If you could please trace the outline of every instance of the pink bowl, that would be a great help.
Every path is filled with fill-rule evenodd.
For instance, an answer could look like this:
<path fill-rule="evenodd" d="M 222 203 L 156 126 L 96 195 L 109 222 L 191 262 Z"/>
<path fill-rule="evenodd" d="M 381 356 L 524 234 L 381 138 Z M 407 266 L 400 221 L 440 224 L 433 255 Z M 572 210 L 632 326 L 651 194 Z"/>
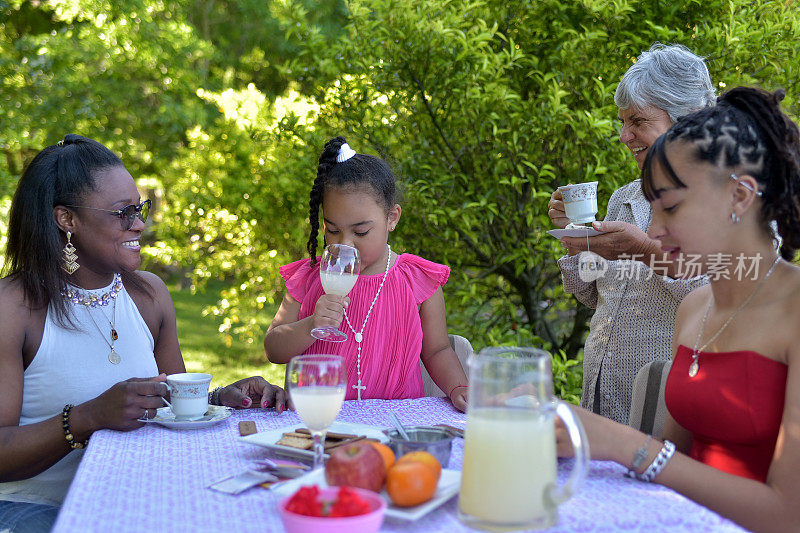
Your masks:
<path fill-rule="evenodd" d="M 279 502 L 278 509 L 284 526 L 287 533 L 350 533 L 357 531 L 361 533 L 372 533 L 378 531 L 382 523 L 387 503 L 380 495 L 374 492 L 358 488 L 353 488 L 370 506 L 371 511 L 365 514 L 348 517 L 316 517 L 301 515 L 287 510 L 286 506 L 291 497 L 290 495 Z M 339 487 L 320 488 L 320 499 L 327 500 L 332 500 L 336 498 L 338 493 Z"/>

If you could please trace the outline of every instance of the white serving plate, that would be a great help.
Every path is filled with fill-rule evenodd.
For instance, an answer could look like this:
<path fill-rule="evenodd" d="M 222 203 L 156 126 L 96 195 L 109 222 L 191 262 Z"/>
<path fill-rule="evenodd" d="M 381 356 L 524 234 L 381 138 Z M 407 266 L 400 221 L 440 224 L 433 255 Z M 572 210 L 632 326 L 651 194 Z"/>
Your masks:
<path fill-rule="evenodd" d="M 294 431 L 299 428 L 305 427 L 303 423 L 299 423 L 267 431 L 253 434 L 244 437 L 240 437 L 240 441 L 270 449 L 284 455 L 309 460 L 313 460 L 313 450 L 304 450 L 287 446 L 275 444 L 280 440 L 284 433 Z M 388 438 L 380 429 L 370 425 L 335 421 L 330 427 L 328 431 L 336 433 L 354 434 L 376 439 L 382 442 L 388 442 Z M 329 457 L 326 453 L 325 458 Z"/>

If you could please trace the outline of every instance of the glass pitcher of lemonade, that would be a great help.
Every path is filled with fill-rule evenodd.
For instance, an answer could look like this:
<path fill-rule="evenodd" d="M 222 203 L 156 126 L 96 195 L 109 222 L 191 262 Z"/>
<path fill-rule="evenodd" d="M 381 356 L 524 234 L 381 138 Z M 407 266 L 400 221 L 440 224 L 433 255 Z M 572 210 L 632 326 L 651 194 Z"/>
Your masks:
<path fill-rule="evenodd" d="M 589 460 L 588 445 L 582 425 L 566 404 L 557 400 L 553 392 L 550 354 L 542 350 L 530 348 L 490 348 L 469 359 L 469 395 L 462 475 L 458 507 L 459 519 L 470 527 L 494 531 L 548 528 L 557 523 L 557 505 L 567 500 L 584 481 Z M 557 485 L 557 465 L 554 416 L 563 419 L 575 451 L 574 468 L 563 486 Z"/>

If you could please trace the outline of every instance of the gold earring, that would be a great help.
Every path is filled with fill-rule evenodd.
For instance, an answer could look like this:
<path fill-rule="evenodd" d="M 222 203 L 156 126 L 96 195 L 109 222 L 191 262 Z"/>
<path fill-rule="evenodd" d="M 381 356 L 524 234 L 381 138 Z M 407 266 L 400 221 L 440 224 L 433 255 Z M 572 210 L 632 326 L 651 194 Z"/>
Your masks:
<path fill-rule="evenodd" d="M 63 250 L 65 259 L 65 263 L 62 267 L 64 271 L 71 275 L 77 270 L 80 266 L 77 261 L 77 254 L 75 253 L 76 249 L 71 243 L 71 232 L 67 230 L 67 243 Z"/>

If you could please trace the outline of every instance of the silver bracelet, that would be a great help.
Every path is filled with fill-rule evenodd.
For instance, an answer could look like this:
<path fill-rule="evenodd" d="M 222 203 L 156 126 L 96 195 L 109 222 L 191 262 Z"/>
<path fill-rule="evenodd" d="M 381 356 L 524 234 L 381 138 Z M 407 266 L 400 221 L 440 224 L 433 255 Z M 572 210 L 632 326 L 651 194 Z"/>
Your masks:
<path fill-rule="evenodd" d="M 635 452 L 634 458 L 632 464 L 630 468 L 625 474 L 626 477 L 632 478 L 636 479 L 638 475 L 637 472 L 638 468 L 640 467 L 647 457 L 649 449 L 649 445 L 652 439 L 652 435 L 648 435 L 644 445 Z"/>
<path fill-rule="evenodd" d="M 224 387 L 219 386 L 221 387 L 216 387 L 213 391 L 209 392 L 208 397 L 208 403 L 211 405 L 220 405 L 219 400 L 219 396 L 220 392 Z"/>
<path fill-rule="evenodd" d="M 641 481 L 650 482 L 658 476 L 665 467 L 672 457 L 676 449 L 675 444 L 668 440 L 665 440 L 663 446 L 654 460 L 644 472 L 644 473 L 635 477 Z"/>

